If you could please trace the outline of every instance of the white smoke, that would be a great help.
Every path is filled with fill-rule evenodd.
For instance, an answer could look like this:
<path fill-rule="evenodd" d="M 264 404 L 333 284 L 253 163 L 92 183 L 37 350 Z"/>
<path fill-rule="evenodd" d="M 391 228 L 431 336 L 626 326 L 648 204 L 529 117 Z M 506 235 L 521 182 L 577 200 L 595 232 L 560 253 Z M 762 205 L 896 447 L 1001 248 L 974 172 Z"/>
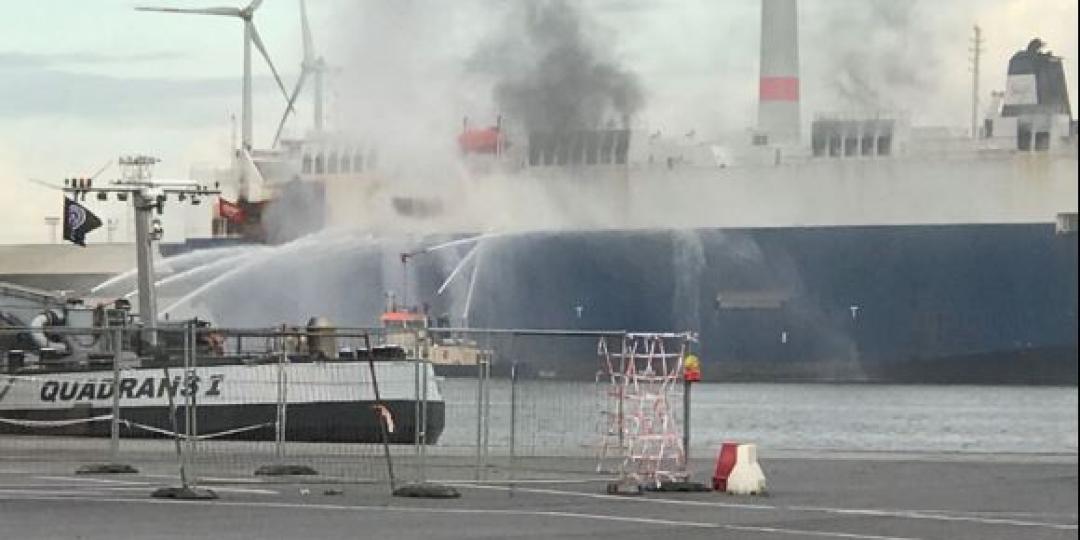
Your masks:
<path fill-rule="evenodd" d="M 941 47 L 933 26 L 928 23 L 937 6 L 916 1 L 897 2 L 886 0 L 840 0 L 822 4 L 805 3 L 807 9 L 801 20 L 808 22 L 808 39 L 803 42 L 815 44 L 807 48 L 809 60 L 804 78 L 813 88 L 826 92 L 822 98 L 845 110 L 853 110 L 867 113 L 908 109 L 940 91 Z M 820 39 L 825 32 L 829 39 Z"/>

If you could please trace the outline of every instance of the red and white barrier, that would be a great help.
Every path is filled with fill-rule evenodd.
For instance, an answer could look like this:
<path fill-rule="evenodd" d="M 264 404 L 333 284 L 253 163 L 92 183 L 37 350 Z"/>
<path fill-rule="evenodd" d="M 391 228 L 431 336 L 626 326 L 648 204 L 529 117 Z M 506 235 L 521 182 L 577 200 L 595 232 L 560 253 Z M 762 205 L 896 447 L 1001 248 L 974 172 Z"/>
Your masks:
<path fill-rule="evenodd" d="M 714 491 L 722 491 L 733 494 L 760 494 L 766 491 L 766 481 L 765 476 L 757 460 L 756 444 L 740 444 L 732 442 L 724 442 L 718 455 L 712 485 Z"/>

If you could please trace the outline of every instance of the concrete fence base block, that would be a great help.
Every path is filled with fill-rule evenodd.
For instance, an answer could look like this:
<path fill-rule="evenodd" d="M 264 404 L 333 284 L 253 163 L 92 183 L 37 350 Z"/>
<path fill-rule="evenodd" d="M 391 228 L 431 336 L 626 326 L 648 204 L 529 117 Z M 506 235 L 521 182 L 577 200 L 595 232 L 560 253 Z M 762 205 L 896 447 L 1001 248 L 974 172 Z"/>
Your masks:
<path fill-rule="evenodd" d="M 668 492 L 708 492 L 713 491 L 707 486 L 700 482 L 685 480 L 687 481 L 677 481 L 661 482 L 659 486 L 647 486 L 647 491 Z"/>
<path fill-rule="evenodd" d="M 401 486 L 394 490 L 393 495 L 397 497 L 426 498 L 456 498 L 460 497 L 460 492 L 451 486 L 427 483 L 420 483 L 416 484 L 408 484 Z"/>
<path fill-rule="evenodd" d="M 139 472 L 136 468 L 128 464 L 112 463 L 105 463 L 101 464 L 89 464 L 79 467 L 74 474 L 134 474 Z"/>
<path fill-rule="evenodd" d="M 165 487 L 157 489 L 152 493 L 152 497 L 157 498 L 165 498 L 191 500 L 208 500 L 217 499 L 218 495 L 211 490 L 203 488 L 191 487 L 182 487 Z"/>
<path fill-rule="evenodd" d="M 278 464 L 274 465 L 265 465 L 258 468 L 254 473 L 256 475 L 277 476 L 296 475 L 318 475 L 318 473 L 314 468 L 304 465 L 295 465 Z"/>
<path fill-rule="evenodd" d="M 642 495 L 646 491 L 646 486 L 639 484 L 631 484 L 627 482 L 611 481 L 606 484 L 606 494 L 611 495 L 638 496 Z"/>

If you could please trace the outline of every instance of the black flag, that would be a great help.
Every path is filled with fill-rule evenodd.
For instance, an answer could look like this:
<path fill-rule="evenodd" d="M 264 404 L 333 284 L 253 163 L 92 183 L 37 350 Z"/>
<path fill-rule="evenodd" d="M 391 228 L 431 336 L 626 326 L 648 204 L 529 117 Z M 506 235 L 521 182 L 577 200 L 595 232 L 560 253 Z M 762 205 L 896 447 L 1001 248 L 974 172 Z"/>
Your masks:
<path fill-rule="evenodd" d="M 85 235 L 95 229 L 99 228 L 102 224 L 101 220 L 90 211 L 73 200 L 65 197 L 64 210 L 63 238 L 81 246 L 85 247 Z"/>

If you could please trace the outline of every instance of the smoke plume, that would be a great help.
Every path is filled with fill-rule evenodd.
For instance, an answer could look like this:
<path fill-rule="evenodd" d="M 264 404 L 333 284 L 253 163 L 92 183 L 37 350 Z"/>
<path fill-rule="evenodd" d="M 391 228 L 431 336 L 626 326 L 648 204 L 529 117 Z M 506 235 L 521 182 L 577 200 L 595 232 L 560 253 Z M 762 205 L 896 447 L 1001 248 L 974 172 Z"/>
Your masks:
<path fill-rule="evenodd" d="M 493 91 L 494 99 L 501 112 L 521 123 L 530 131 L 555 132 L 594 128 L 613 122 L 623 122 L 640 110 L 644 102 L 642 87 L 637 75 L 621 67 L 608 48 L 595 37 L 598 29 L 579 7 L 565 0 L 544 0 L 514 4 L 509 8 L 497 34 L 483 43 L 470 60 L 471 69 L 495 78 Z"/>
<path fill-rule="evenodd" d="M 922 3 L 916 1 L 898 2 L 887 0 L 830 1 L 825 5 L 806 4 L 808 11 L 802 19 L 808 23 L 810 38 L 805 42 L 817 44 L 806 48 L 814 69 L 808 80 L 818 82 L 825 97 L 834 99 L 834 106 L 863 112 L 892 111 L 912 108 L 938 92 L 941 62 L 936 32 L 926 21 L 934 19 Z"/>

